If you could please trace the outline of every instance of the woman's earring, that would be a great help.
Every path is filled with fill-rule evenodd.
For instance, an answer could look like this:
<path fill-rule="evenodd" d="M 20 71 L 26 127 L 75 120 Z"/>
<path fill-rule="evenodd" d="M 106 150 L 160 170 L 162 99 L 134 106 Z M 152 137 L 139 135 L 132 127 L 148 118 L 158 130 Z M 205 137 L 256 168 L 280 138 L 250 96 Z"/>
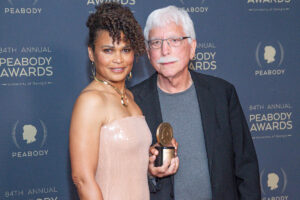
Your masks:
<path fill-rule="evenodd" d="M 130 71 L 131 72 L 127 75 L 127 79 L 128 81 L 132 79 L 132 72 Z"/>
<path fill-rule="evenodd" d="M 91 61 L 92 67 L 91 69 L 93 77 L 97 76 L 96 75 L 96 68 L 93 61 Z"/>

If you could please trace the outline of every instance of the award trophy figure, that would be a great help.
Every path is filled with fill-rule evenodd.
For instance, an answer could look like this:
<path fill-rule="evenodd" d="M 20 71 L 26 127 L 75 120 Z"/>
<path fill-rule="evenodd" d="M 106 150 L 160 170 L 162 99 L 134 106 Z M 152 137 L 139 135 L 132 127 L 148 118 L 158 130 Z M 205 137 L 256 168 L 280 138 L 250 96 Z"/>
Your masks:
<path fill-rule="evenodd" d="M 171 161 L 171 159 L 175 157 L 175 147 L 173 147 L 171 142 L 173 137 L 173 130 L 170 124 L 165 122 L 164 122 L 160 124 L 157 129 L 156 134 L 157 141 L 159 145 L 159 146 L 154 147 L 159 151 L 158 157 L 157 155 L 155 162 L 155 167 L 157 167 L 163 165 L 163 163 L 167 161 Z"/>

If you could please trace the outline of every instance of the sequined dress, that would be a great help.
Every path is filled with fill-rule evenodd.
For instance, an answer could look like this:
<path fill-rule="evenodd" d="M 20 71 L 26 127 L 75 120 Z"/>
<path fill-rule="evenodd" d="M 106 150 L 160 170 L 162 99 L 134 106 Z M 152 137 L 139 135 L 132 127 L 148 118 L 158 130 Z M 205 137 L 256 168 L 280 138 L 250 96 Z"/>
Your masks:
<path fill-rule="evenodd" d="M 149 191 L 147 177 L 149 148 L 152 141 L 151 133 L 143 116 L 131 116 L 115 120 L 107 125 L 102 126 L 100 134 L 100 141 L 98 165 L 96 175 L 96 180 L 101 189 L 104 199 L 105 200 L 149 200 Z"/>

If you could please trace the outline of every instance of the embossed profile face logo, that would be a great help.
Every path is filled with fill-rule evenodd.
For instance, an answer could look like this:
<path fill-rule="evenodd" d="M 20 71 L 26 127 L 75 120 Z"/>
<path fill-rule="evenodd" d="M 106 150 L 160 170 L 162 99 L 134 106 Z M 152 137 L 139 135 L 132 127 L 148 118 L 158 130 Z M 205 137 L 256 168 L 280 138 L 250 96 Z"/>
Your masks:
<path fill-rule="evenodd" d="M 267 184 L 267 186 L 271 189 L 269 190 L 274 190 L 278 188 L 279 176 L 275 173 L 270 173 L 266 176 L 268 177 Z"/>
<path fill-rule="evenodd" d="M 278 41 L 276 42 L 259 42 L 257 46 L 255 55 L 258 66 L 262 68 L 268 68 L 272 67 L 272 68 L 281 66 L 284 58 L 284 52 L 282 44 Z"/>
<path fill-rule="evenodd" d="M 275 61 L 276 49 L 272 46 L 265 46 L 264 51 L 264 60 L 268 61 L 267 62 L 267 63 L 271 63 Z"/>
<path fill-rule="evenodd" d="M 275 169 L 271 171 L 266 171 L 268 170 L 263 169 L 260 174 L 260 181 L 262 193 L 265 195 L 276 195 L 284 193 L 286 189 L 288 180 L 287 181 L 287 176 L 285 172 L 282 168 L 278 169 Z"/>
<path fill-rule="evenodd" d="M 27 144 L 32 143 L 36 141 L 36 137 L 35 139 L 37 132 L 37 130 L 35 126 L 31 125 L 24 125 L 23 128 L 23 140 L 27 140 L 26 141 Z"/>
<path fill-rule="evenodd" d="M 41 120 L 17 120 L 14 125 L 12 131 L 12 138 L 13 142 L 17 148 L 22 149 L 39 148 L 44 146 L 47 136 L 47 129 L 45 123 Z"/>
<path fill-rule="evenodd" d="M 11 6 L 16 6 L 20 4 L 20 3 L 25 4 L 29 5 L 27 4 L 29 4 L 33 6 L 36 5 L 39 0 L 7 0 Z"/>

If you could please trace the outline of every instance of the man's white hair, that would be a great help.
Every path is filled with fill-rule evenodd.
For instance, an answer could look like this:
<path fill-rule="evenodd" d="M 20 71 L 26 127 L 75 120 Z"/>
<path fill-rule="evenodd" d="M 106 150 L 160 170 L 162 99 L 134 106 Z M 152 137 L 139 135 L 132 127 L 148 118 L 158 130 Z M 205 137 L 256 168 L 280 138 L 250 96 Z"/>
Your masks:
<path fill-rule="evenodd" d="M 148 45 L 147 41 L 149 40 L 149 33 L 152 28 L 157 27 L 162 27 L 172 22 L 176 23 L 177 25 L 181 25 L 186 35 L 184 36 L 188 36 L 192 38 L 192 39 L 196 39 L 196 37 L 193 23 L 188 13 L 183 9 L 179 8 L 175 6 L 169 6 L 167 7 L 166 7 L 154 10 L 148 17 L 146 23 L 146 25 L 144 29 L 144 36 L 146 40 L 146 45 Z M 188 42 L 191 42 L 190 38 Z"/>

